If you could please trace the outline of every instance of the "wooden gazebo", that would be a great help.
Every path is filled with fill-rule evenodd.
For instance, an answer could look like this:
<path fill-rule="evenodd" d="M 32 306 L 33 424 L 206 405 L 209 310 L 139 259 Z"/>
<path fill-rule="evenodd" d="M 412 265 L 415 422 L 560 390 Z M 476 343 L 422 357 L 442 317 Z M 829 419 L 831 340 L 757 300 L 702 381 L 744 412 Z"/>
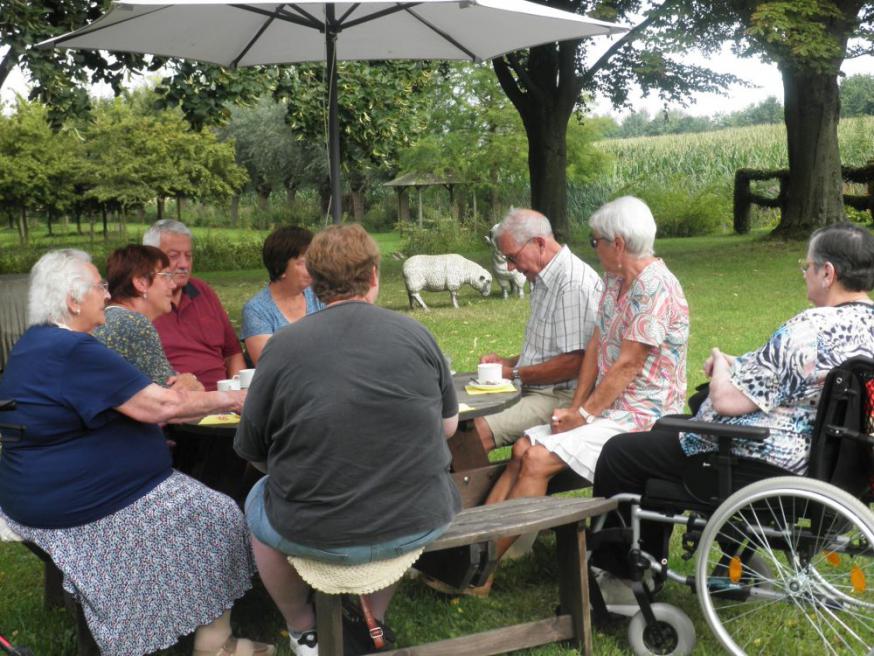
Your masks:
<path fill-rule="evenodd" d="M 418 212 L 418 223 L 421 228 L 423 223 L 422 188 L 436 186 L 444 186 L 449 193 L 451 204 L 454 200 L 454 187 L 459 184 L 463 184 L 467 182 L 451 174 L 441 175 L 426 173 L 405 173 L 388 182 L 384 183 L 384 186 L 396 188 L 398 200 L 398 221 L 409 220 L 409 201 L 406 193 L 409 188 L 415 188 L 417 192 Z M 474 205 L 473 210 L 476 216 L 476 199 L 474 194 L 473 201 Z"/>

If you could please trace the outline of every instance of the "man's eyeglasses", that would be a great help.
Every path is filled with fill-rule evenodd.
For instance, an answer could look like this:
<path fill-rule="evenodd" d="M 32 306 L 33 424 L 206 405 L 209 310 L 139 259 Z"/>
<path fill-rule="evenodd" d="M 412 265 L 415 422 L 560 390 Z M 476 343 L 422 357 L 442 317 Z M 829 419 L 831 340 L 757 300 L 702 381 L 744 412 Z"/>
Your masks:
<path fill-rule="evenodd" d="M 526 247 L 534 238 L 527 240 L 516 252 L 511 255 L 504 254 L 508 263 L 515 265 L 517 264 L 517 258 Z"/>
<path fill-rule="evenodd" d="M 802 258 L 797 261 L 803 274 L 806 273 L 810 267 L 814 267 L 820 266 L 815 262 L 811 261 L 805 258 Z"/>
<path fill-rule="evenodd" d="M 108 292 L 109 287 L 109 283 L 105 280 L 100 280 L 99 282 L 91 284 L 93 288 L 102 290 L 104 293 Z"/>
<path fill-rule="evenodd" d="M 608 238 L 604 237 L 595 237 L 591 238 L 589 243 L 593 249 L 597 249 L 599 241 L 605 241 L 607 242 L 612 241 Z"/>

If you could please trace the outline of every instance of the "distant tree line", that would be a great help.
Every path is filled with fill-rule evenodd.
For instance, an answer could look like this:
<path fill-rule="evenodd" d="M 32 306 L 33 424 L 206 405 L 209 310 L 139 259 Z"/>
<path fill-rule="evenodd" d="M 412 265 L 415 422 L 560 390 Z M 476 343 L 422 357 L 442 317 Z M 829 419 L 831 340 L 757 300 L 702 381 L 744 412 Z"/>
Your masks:
<path fill-rule="evenodd" d="M 613 139 L 704 132 L 728 128 L 767 124 L 780 124 L 784 122 L 784 109 L 782 103 L 773 95 L 764 100 L 735 112 L 710 116 L 693 116 L 679 110 L 668 110 L 651 115 L 646 111 L 633 111 L 618 122 L 611 117 L 597 117 L 598 127 L 606 139 Z M 840 85 L 841 118 L 845 118 L 870 115 L 874 115 L 874 74 L 859 74 L 846 77 Z"/>
<path fill-rule="evenodd" d="M 22 244 L 29 241 L 29 214 L 44 216 L 47 220 L 49 234 L 56 220 L 74 221 L 81 233 L 83 218 L 101 218 L 105 236 L 110 218 L 122 225 L 131 212 L 141 213 L 146 204 L 155 203 L 160 219 L 166 198 L 176 199 L 177 212 L 184 199 L 226 200 L 239 191 L 248 179 L 245 169 L 236 164 L 233 144 L 221 142 L 212 130 L 193 130 L 178 110 L 155 110 L 149 101 L 147 91 L 106 101 L 96 101 L 88 118 L 68 120 L 54 130 L 46 105 L 20 100 L 12 116 L 0 116 L 0 211 L 5 214 L 10 227 L 17 226 Z"/>

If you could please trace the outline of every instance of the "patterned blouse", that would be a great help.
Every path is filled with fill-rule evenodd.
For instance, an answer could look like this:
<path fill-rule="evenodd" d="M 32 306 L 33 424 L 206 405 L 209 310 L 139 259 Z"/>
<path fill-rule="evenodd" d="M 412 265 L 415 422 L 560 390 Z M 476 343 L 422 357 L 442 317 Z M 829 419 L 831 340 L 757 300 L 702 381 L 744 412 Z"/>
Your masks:
<path fill-rule="evenodd" d="M 167 388 L 167 378 L 176 375 L 165 354 L 157 332 L 152 323 L 145 315 L 119 306 L 108 306 L 105 311 L 106 323 L 93 331 L 93 336 L 107 346 L 120 354 L 135 367 L 157 384 Z"/>
<path fill-rule="evenodd" d="M 768 427 L 771 435 L 763 441 L 734 440 L 734 455 L 759 459 L 797 474 L 804 474 L 807 468 L 810 444 L 819 398 L 828 372 L 850 357 L 859 356 L 874 357 L 874 305 L 863 303 L 849 303 L 833 307 L 814 308 L 803 311 L 778 328 L 765 345 L 736 359 L 730 373 L 732 384 L 760 408 L 745 415 L 730 417 L 718 415 L 708 398 L 697 412 L 696 419 L 736 425 Z M 716 450 L 716 441 L 692 433 L 681 434 L 681 446 L 687 455 Z"/>
<path fill-rule="evenodd" d="M 687 302 L 679 282 L 660 259 L 656 259 L 640 273 L 623 296 L 619 295 L 623 278 L 609 273 L 605 275 L 606 288 L 602 297 L 598 318 L 600 337 L 598 356 L 598 385 L 618 358 L 623 340 L 642 343 L 653 347 L 645 361 L 642 371 L 629 385 L 623 394 L 601 415 L 626 427 L 628 431 L 646 431 L 661 415 L 680 412 L 685 404 L 687 343 L 689 332 L 689 314 Z"/>

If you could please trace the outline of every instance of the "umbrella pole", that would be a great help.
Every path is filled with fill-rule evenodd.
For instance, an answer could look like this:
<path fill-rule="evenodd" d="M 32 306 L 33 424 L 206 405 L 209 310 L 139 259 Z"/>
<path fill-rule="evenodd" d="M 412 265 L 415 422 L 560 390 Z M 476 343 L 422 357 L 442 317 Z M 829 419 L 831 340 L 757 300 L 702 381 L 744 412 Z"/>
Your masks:
<path fill-rule="evenodd" d="M 328 100 L 329 164 L 331 183 L 331 203 L 333 223 L 337 224 L 341 223 L 342 205 L 340 170 L 340 152 L 338 118 L 336 41 L 337 35 L 333 25 L 335 20 L 334 7 L 332 3 L 326 3 L 326 30 L 326 56 L 328 71 Z"/>

